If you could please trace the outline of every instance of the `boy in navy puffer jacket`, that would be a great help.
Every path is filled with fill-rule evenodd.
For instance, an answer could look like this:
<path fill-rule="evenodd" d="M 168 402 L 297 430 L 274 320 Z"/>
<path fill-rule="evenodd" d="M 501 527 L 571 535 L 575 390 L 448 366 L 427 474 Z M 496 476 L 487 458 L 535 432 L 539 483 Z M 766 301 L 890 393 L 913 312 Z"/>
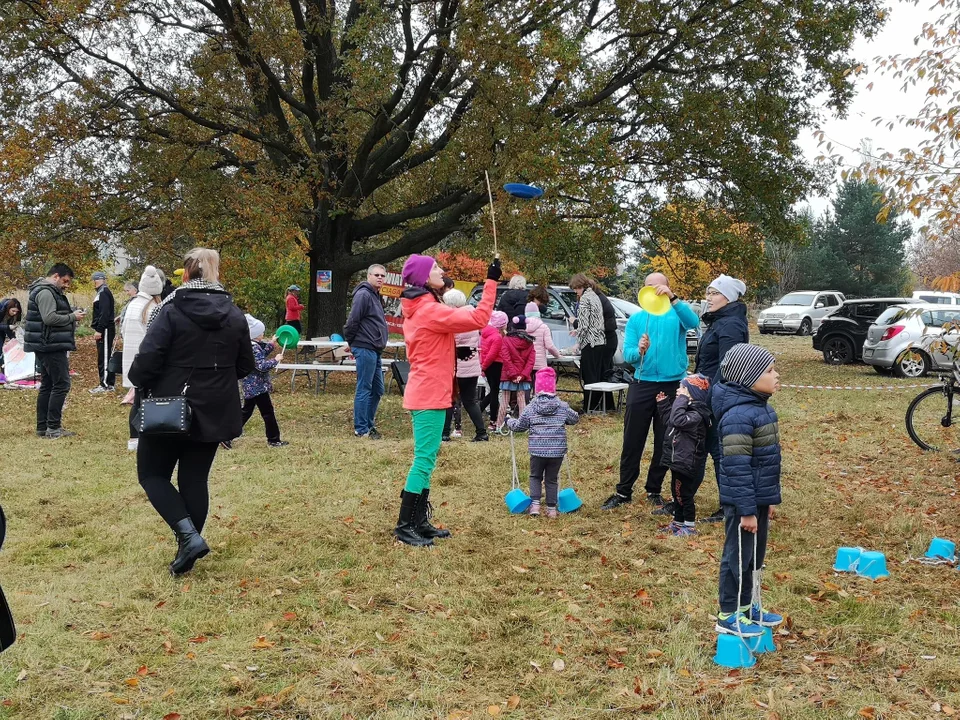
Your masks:
<path fill-rule="evenodd" d="M 742 343 L 731 347 L 722 360 L 721 371 L 724 382 L 714 387 L 712 402 L 722 449 L 719 484 L 720 500 L 724 515 L 726 535 L 719 575 L 720 610 L 716 627 L 717 632 L 748 636 L 761 634 L 764 626 L 774 626 L 783 621 L 781 616 L 763 611 L 756 600 L 765 556 L 769 518 L 773 506 L 781 503 L 781 453 L 777 415 L 767 401 L 779 387 L 779 375 L 775 369 L 773 354 L 758 346 Z M 741 564 L 738 568 L 738 546 L 742 549 Z M 756 576 L 751 575 L 754 565 L 758 568 Z M 756 558 L 754 563 L 754 537 L 756 541 Z"/>
<path fill-rule="evenodd" d="M 578 414 L 556 396 L 556 372 L 548 367 L 537 372 L 535 387 L 536 397 L 523 410 L 518 419 L 506 418 L 508 429 L 515 432 L 529 430 L 530 474 L 530 496 L 532 501 L 529 510 L 531 516 L 539 516 L 543 485 L 546 489 L 547 518 L 557 518 L 558 478 L 560 469 L 567 450 L 566 425 L 575 425 L 579 419 Z"/>

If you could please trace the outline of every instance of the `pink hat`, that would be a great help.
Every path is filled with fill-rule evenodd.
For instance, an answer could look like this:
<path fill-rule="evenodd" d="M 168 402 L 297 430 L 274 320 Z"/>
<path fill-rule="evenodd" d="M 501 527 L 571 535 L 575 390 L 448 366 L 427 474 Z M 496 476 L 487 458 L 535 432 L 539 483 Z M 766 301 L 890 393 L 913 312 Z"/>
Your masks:
<path fill-rule="evenodd" d="M 501 329 L 507 326 L 508 320 L 506 313 L 499 311 L 493 311 L 488 324 L 497 329 Z"/>
<path fill-rule="evenodd" d="M 553 368 L 547 367 L 536 372 L 535 383 L 535 394 L 543 393 L 552 394 L 556 394 L 556 374 Z"/>
<path fill-rule="evenodd" d="M 420 287 L 425 287 L 427 283 L 430 273 L 436 263 L 432 257 L 424 255 L 413 254 L 405 261 L 402 271 L 402 283 Z"/>

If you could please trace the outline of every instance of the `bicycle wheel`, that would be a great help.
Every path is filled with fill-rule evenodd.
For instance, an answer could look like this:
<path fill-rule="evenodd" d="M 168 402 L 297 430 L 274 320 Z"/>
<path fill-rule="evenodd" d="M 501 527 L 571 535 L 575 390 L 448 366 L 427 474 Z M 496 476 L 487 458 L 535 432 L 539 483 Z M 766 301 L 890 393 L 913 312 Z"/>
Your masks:
<path fill-rule="evenodd" d="M 905 418 L 907 430 L 912 440 L 924 450 L 960 453 L 960 417 L 957 413 L 958 408 L 954 402 L 954 387 L 937 386 L 925 390 L 915 397 L 908 407 Z"/>

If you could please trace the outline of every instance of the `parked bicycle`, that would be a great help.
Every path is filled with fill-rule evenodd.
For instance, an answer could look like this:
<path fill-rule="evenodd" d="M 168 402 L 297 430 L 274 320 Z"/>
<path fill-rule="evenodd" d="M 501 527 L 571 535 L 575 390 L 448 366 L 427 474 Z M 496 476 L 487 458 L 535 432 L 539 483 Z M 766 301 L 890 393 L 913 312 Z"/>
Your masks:
<path fill-rule="evenodd" d="M 907 431 L 912 440 L 924 450 L 947 452 L 960 455 L 960 410 L 955 403 L 960 399 L 960 363 L 953 361 L 951 371 L 939 374 L 940 384 L 923 390 L 909 404 L 905 419 Z"/>

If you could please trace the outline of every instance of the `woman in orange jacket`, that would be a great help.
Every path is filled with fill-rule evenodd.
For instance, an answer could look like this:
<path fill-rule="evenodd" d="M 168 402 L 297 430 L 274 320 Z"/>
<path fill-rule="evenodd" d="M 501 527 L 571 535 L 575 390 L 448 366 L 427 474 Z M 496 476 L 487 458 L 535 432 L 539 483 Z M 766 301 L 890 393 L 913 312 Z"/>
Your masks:
<path fill-rule="evenodd" d="M 401 495 L 400 515 L 394 534 L 401 542 L 416 546 L 433 545 L 433 539 L 450 537 L 449 531 L 436 528 L 429 522 L 428 509 L 430 482 L 440 447 L 446 411 L 453 404 L 456 364 L 455 334 L 482 329 L 489 321 L 496 298 L 497 282 L 502 275 L 499 259 L 495 259 L 489 267 L 480 303 L 475 309 L 470 307 L 453 308 L 442 303 L 439 292 L 444 286 L 442 269 L 431 256 L 415 255 L 409 257 L 402 270 L 402 280 L 407 287 L 401 295 L 403 330 L 410 367 L 409 378 L 404 390 L 404 409 L 411 412 L 414 438 L 414 460 Z"/>

